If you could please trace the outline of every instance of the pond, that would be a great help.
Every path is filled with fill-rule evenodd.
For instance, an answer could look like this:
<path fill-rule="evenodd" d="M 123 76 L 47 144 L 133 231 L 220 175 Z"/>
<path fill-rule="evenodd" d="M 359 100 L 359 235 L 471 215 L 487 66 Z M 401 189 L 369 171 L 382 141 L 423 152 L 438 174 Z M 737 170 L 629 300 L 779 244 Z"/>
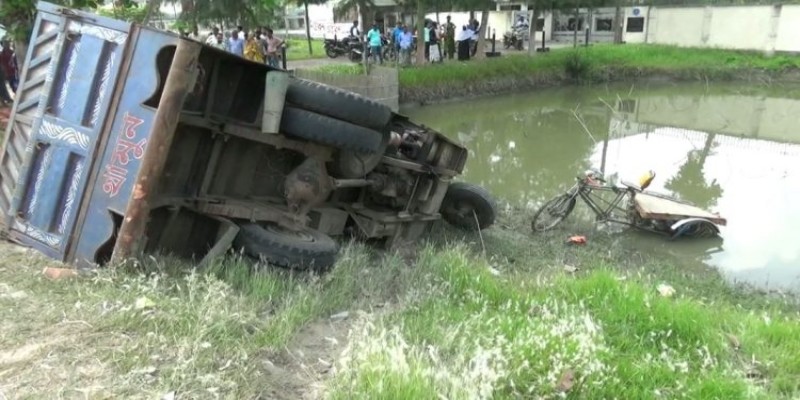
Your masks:
<path fill-rule="evenodd" d="M 662 238 L 649 235 L 631 235 L 630 247 L 644 251 L 664 251 L 701 261 L 720 270 L 731 281 L 751 283 L 761 288 L 800 291 L 800 245 L 793 230 L 800 228 L 800 108 L 800 87 L 781 85 L 750 85 L 662 84 L 559 88 L 402 110 L 409 116 L 456 139 L 469 148 L 470 156 L 463 179 L 485 186 L 498 198 L 533 210 L 573 184 L 576 176 L 589 168 L 597 168 L 613 179 L 636 181 L 645 171 L 654 170 L 656 177 L 649 189 L 676 196 L 718 213 L 729 220 L 721 233 L 724 242 L 717 248 L 683 242 L 665 242 Z"/>

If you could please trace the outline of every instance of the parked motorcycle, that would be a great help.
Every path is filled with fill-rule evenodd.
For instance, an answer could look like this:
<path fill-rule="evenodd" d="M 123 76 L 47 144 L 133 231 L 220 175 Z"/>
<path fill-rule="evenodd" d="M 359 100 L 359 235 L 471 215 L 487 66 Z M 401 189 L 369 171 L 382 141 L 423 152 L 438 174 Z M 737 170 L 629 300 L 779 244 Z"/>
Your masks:
<path fill-rule="evenodd" d="M 515 48 L 515 49 L 520 51 L 523 50 L 525 34 L 527 33 L 528 27 L 526 26 L 518 26 L 512 30 L 505 33 L 503 38 L 503 42 L 505 49 Z"/>
<path fill-rule="evenodd" d="M 346 45 L 343 41 L 339 41 L 335 39 L 324 39 L 324 47 L 326 55 L 330 58 L 336 58 L 341 55 L 348 54 L 348 49 Z"/>

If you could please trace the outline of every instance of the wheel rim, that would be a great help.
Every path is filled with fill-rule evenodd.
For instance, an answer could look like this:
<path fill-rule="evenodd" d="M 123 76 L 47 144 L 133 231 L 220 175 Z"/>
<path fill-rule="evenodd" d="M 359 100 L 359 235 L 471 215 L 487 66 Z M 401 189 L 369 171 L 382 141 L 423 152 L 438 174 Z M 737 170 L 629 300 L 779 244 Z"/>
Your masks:
<path fill-rule="evenodd" d="M 277 224 L 272 223 L 264 225 L 264 229 L 270 232 L 287 237 L 288 237 L 308 243 L 312 243 L 316 242 L 316 238 L 313 236 L 302 230 L 298 231 L 293 231 L 289 229 L 283 227 Z"/>
<path fill-rule="evenodd" d="M 464 224 L 474 225 L 475 223 L 476 209 L 474 205 L 465 201 L 457 201 L 459 202 L 454 202 L 447 205 L 444 210 L 449 219 Z"/>
<path fill-rule="evenodd" d="M 563 199 L 559 199 L 559 201 L 555 201 L 545 206 L 544 210 L 539 214 L 534 222 L 534 229 L 537 231 L 545 231 L 553 228 L 564 219 L 569 209 L 570 200 Z M 548 223 L 543 223 L 543 217 L 552 217 L 553 219 Z"/>

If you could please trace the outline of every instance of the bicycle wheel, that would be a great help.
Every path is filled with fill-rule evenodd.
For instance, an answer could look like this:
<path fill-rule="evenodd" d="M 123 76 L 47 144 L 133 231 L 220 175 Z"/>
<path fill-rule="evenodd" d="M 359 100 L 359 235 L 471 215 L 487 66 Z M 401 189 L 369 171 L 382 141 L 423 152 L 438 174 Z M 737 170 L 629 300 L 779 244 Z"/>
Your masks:
<path fill-rule="evenodd" d="M 552 229 L 568 217 L 575 207 L 576 202 L 576 198 L 567 194 L 563 194 L 550 200 L 536 212 L 531 223 L 531 228 L 533 232 L 544 232 Z"/>

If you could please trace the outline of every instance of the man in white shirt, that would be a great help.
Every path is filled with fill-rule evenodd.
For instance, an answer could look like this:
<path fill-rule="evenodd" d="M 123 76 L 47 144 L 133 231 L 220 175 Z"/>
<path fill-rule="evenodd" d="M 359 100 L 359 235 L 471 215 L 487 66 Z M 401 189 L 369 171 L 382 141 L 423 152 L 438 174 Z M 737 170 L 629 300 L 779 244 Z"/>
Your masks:
<path fill-rule="evenodd" d="M 217 43 L 217 38 L 220 33 L 218 27 L 214 26 L 212 29 L 212 33 L 209 34 L 205 42 L 207 45 L 214 46 L 215 43 Z"/>

